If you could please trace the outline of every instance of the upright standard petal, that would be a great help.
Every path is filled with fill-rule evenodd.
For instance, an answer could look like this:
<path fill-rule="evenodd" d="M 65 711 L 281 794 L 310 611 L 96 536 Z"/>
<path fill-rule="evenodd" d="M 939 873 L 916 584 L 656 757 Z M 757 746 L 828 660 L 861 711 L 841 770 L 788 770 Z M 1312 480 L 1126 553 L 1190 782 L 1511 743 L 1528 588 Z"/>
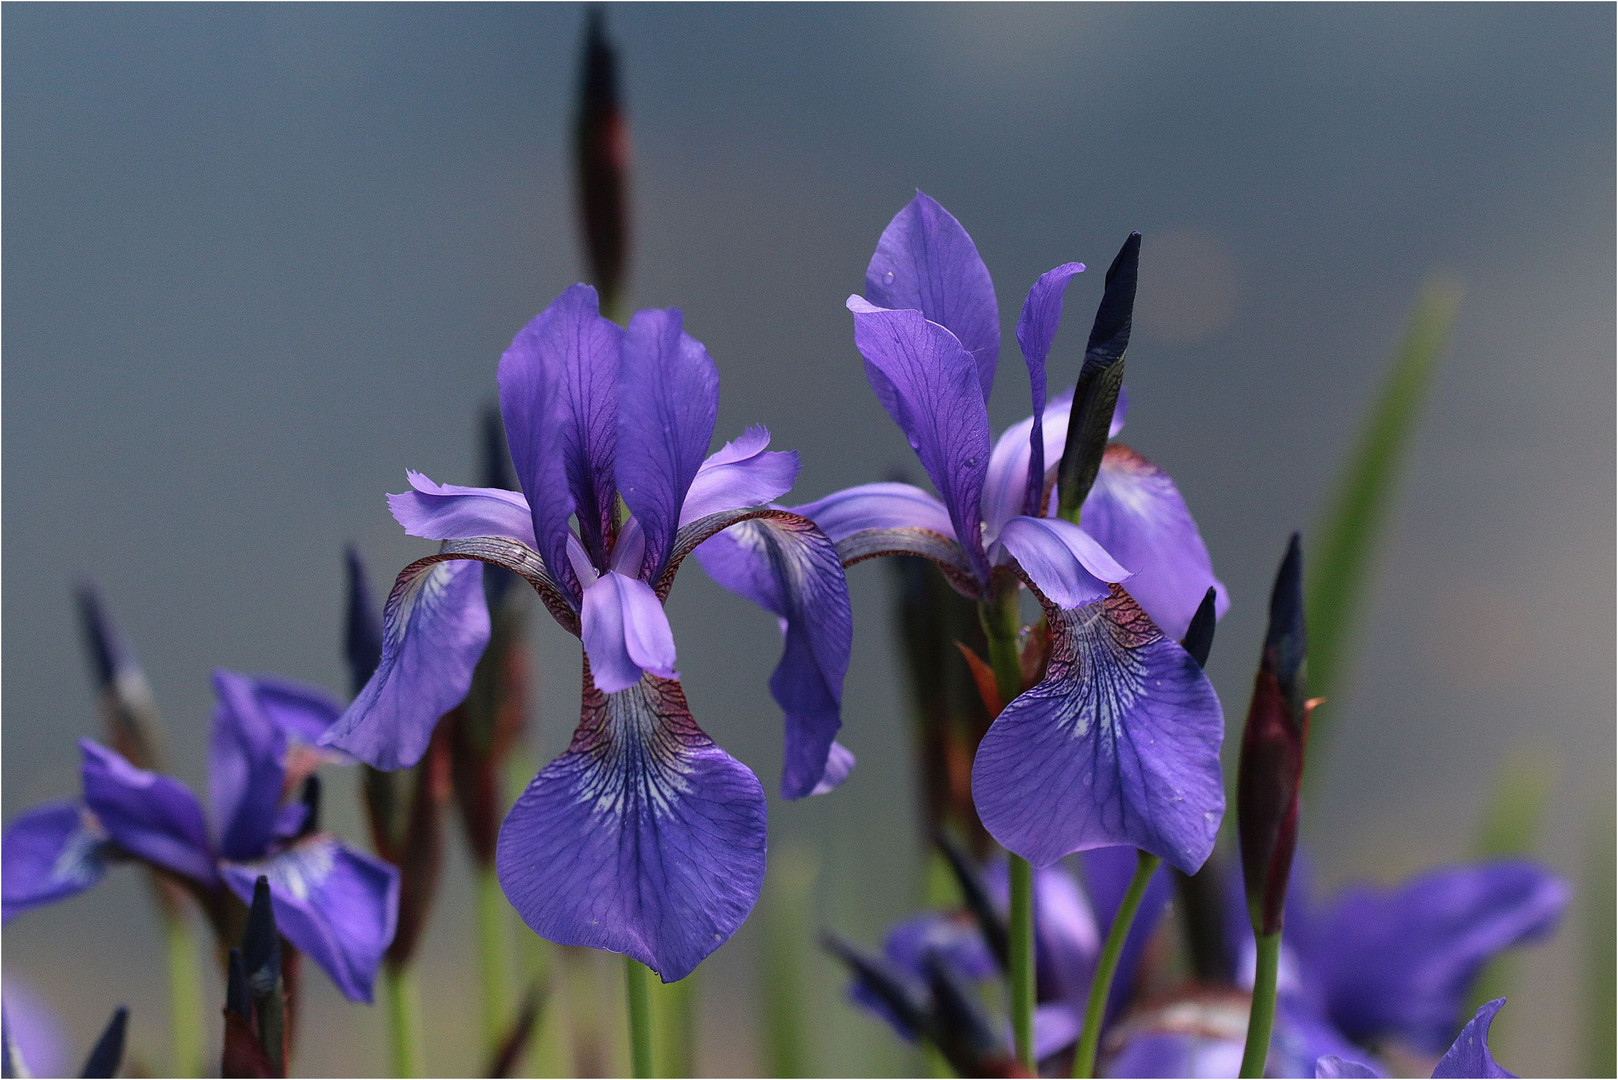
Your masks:
<path fill-rule="evenodd" d="M 714 744 L 691 719 L 679 683 L 650 676 L 628 690 L 602 695 L 586 672 L 582 720 L 569 749 L 533 779 L 502 825 L 497 854 L 498 875 L 507 897 L 531 929 L 554 942 L 620 951 L 649 966 L 667 982 L 682 978 L 738 929 L 758 897 L 765 869 L 766 803 L 757 777 Z"/>
<path fill-rule="evenodd" d="M 654 580 L 668 558 L 682 515 L 682 507 L 707 453 L 717 417 L 718 371 L 702 344 L 683 332 L 681 312 L 672 309 L 637 311 L 624 335 L 618 413 L 617 483 L 621 496 L 643 531 L 646 544 L 640 578 Z"/>
<path fill-rule="evenodd" d="M 467 696 L 476 664 L 489 640 L 490 622 L 482 584 L 482 567 L 478 562 L 421 560 L 406 567 L 399 575 L 384 608 L 384 649 L 380 665 L 356 698 L 320 742 L 348 752 L 379 769 L 391 770 L 412 766 L 423 756 L 437 721 Z"/>
<path fill-rule="evenodd" d="M 269 722 L 285 734 L 291 744 L 315 745 L 343 713 L 345 707 L 332 694 L 318 686 L 272 676 L 261 676 L 248 679 L 255 705 Z"/>
<path fill-rule="evenodd" d="M 1046 360 L 1061 320 L 1063 295 L 1071 279 L 1086 268 L 1082 263 L 1069 262 L 1044 273 L 1030 290 L 1019 318 L 1017 336 L 1030 376 L 1033 413 L 1029 441 L 1031 465 L 1026 475 L 1021 513 L 1040 517 L 1045 461 L 1043 421 L 1047 392 Z"/>
<path fill-rule="evenodd" d="M 276 924 L 282 934 L 321 967 L 349 1000 L 370 1003 L 377 970 L 395 933 L 399 900 L 398 869 L 376 857 L 353 850 L 327 834 L 308 837 L 263 860 L 224 864 L 221 874 L 232 891 L 249 903 L 259 875 L 268 877 Z"/>
<path fill-rule="evenodd" d="M 1008 521 L 1002 529 L 997 541 L 1018 563 L 1037 588 L 1051 601 L 1063 608 L 1073 608 L 1096 602 L 1108 595 L 1110 585 L 1132 580 L 1133 574 L 1116 562 L 1106 550 L 1081 528 L 1061 519 L 1033 517 L 1017 517 Z"/>
<path fill-rule="evenodd" d="M 409 471 L 406 475 L 413 490 L 399 494 L 388 494 L 387 499 L 391 513 L 409 535 L 436 540 L 491 536 L 511 537 L 537 549 L 531 508 L 522 493 L 498 489 L 439 484 L 419 472 Z"/>
<path fill-rule="evenodd" d="M 80 741 L 85 802 L 109 837 L 129 854 L 199 881 L 212 884 L 216 877 L 202 809 L 190 790 L 173 778 L 137 768 L 112 750 L 86 739 Z"/>
<path fill-rule="evenodd" d="M 744 434 L 705 459 L 696 474 L 682 504 L 678 523 L 681 527 L 715 512 L 771 503 L 791 489 L 800 468 L 797 452 L 767 451 L 770 439 L 767 428 L 754 424 Z"/>
<path fill-rule="evenodd" d="M 564 553 L 570 515 L 576 513 L 582 538 L 596 566 L 605 566 L 616 524 L 615 454 L 618 429 L 617 400 L 622 329 L 599 315 L 597 293 L 582 283 L 567 290 L 518 333 L 500 361 L 498 377 L 502 415 L 514 466 L 531 511 L 536 547 L 559 581 L 571 586 L 573 578 Z"/>
<path fill-rule="evenodd" d="M 1496 1062 L 1488 1046 L 1488 1034 L 1494 1018 L 1506 1002 L 1502 997 L 1482 1005 L 1437 1064 L 1432 1074 L 1434 1080 L 1441 1078 L 1514 1078 L 1516 1074 L 1509 1072 Z"/>
<path fill-rule="evenodd" d="M 981 529 L 983 488 L 990 450 L 987 409 L 976 382 L 970 356 L 951 332 L 914 311 L 877 309 L 856 296 L 847 301 L 855 319 L 855 337 L 873 387 L 909 441 L 949 511 L 954 530 L 977 577 L 986 581 L 988 569 L 983 552 Z"/>
<path fill-rule="evenodd" d="M 41 805 L 21 815 L 7 827 L 0 845 L 0 921 L 7 922 L 24 911 L 74 895 L 94 885 L 104 876 L 109 849 L 107 840 L 81 803 L 62 801 Z"/>
<path fill-rule="evenodd" d="M 675 678 L 675 644 L 664 608 L 652 588 L 644 581 L 610 571 L 585 588 L 582 609 L 582 641 L 597 688 L 608 695 L 635 685 L 647 671 L 665 678 Z"/>
<path fill-rule="evenodd" d="M 986 829 L 1007 849 L 1042 867 L 1072 851 L 1126 844 L 1155 854 L 1188 873 L 1195 873 L 1211 852 L 1224 806 L 1219 757 L 1224 722 L 1216 694 L 1194 659 L 1159 630 L 1124 590 L 1115 587 L 1108 599 L 1069 612 L 1045 603 L 1053 650 L 1043 682 L 1009 703 L 982 739 L 973 768 L 973 798 Z"/>
<path fill-rule="evenodd" d="M 835 544 L 809 518 L 793 515 L 772 515 L 750 519 L 721 532 L 697 548 L 695 554 L 705 571 L 723 587 L 756 603 L 779 617 L 784 641 L 782 656 L 769 681 L 772 695 L 785 713 L 785 749 L 781 790 L 783 798 L 794 799 L 828 790 L 847 775 L 853 757 L 833 741 L 841 725 L 840 708 L 843 683 L 851 657 L 852 615 L 844 572 Z M 836 768 L 832 767 L 834 750 L 843 750 Z"/>
<path fill-rule="evenodd" d="M 286 732 L 272 721 L 259 706 L 252 679 L 237 673 L 218 669 L 213 676 L 216 699 L 209 749 L 209 794 L 218 828 L 220 854 L 229 859 L 253 859 L 263 854 L 275 834 L 285 775 Z"/>
<path fill-rule="evenodd" d="M 993 383 L 1000 341 L 998 306 L 990 276 L 970 236 L 955 218 L 932 198 L 918 191 L 912 201 L 893 218 L 881 236 L 866 273 L 866 299 L 880 308 L 917 310 L 929 320 L 948 329 L 971 354 L 983 401 L 988 401 Z"/>
<path fill-rule="evenodd" d="M 1325 986 L 1328 1015 L 1347 1035 L 1359 1041 L 1392 1036 L 1434 1053 L 1444 1048 L 1476 975 L 1490 959 L 1507 948 L 1543 937 L 1554 928 L 1569 897 L 1567 884 L 1532 862 L 1509 860 L 1431 871 L 1393 889 L 1359 887 L 1344 891 L 1323 918 L 1317 944 L 1305 958 L 1310 973 Z"/>
<path fill-rule="evenodd" d="M 1210 557 L 1195 523 L 1170 476 L 1123 445 L 1108 446 L 1098 474 L 1082 508 L 1081 525 L 1115 558 L 1136 572 L 1129 591 L 1167 635 L 1182 638 L 1199 603 L 1210 586 L 1217 588 L 1216 613 L 1221 618 L 1230 605 L 1227 591 L 1213 574 Z"/>

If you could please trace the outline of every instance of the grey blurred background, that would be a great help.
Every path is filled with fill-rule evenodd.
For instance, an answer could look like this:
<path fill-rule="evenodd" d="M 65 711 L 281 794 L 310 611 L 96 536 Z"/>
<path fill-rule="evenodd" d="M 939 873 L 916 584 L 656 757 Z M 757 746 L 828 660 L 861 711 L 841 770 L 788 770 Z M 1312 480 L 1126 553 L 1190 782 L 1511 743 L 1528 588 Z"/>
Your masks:
<path fill-rule="evenodd" d="M 1053 385 L 1071 382 L 1106 264 L 1130 228 L 1145 232 L 1127 441 L 1175 474 L 1235 600 L 1209 665 L 1233 725 L 1244 712 L 1268 582 L 1289 530 L 1315 521 L 1424 275 L 1445 267 L 1466 284 L 1464 307 L 1411 455 L 1306 828 L 1321 880 L 1384 879 L 1465 857 L 1503 754 L 1528 747 L 1557 770 L 1542 853 L 1570 877 L 1611 844 L 1614 766 L 1614 10 L 1608 5 L 621 6 L 610 9 L 635 143 L 632 301 L 681 307 L 723 374 L 719 438 L 759 421 L 806 462 L 796 494 L 806 499 L 916 465 L 864 382 L 844 307 L 884 224 L 919 185 L 964 221 L 996 279 L 1007 338 L 991 413 L 998 427 L 1025 415 L 1027 384 L 1010 332 L 1026 286 L 1059 261 L 1086 260 L 1053 361 Z M 51 6 L 10 3 L 4 27 L 4 816 L 77 789 L 75 739 L 99 729 L 69 599 L 76 579 L 94 577 L 140 652 L 166 712 L 177 771 L 200 787 L 213 666 L 279 673 L 340 688 L 341 546 L 359 543 L 377 586 L 431 545 L 402 536 L 382 502 L 411 466 L 445 482 L 476 483 L 474 427 L 511 334 L 580 274 L 567 145 L 583 13 L 577 6 Z M 772 851 L 817 862 L 816 919 L 868 944 L 915 904 L 918 861 L 907 740 L 881 567 L 851 572 L 858 627 L 844 732 L 861 765 L 835 797 L 772 806 Z M 137 874 L 124 870 L 87 896 L 26 916 L 7 929 L 5 979 L 31 983 L 62 1015 L 80 1054 L 114 1003 L 134 1004 L 133 1051 L 162 1062 L 167 1032 L 159 926 Z M 780 754 L 778 714 L 765 689 L 778 646 L 768 618 L 692 571 L 670 600 L 686 688 L 699 720 L 774 789 Z M 1592 912 L 1578 902 L 1557 942 L 1527 954 L 1498 1049 L 1514 1071 L 1564 1073 L 1582 1062 L 1577 990 Z M 458 865 L 427 936 L 431 1068 L 460 1072 L 475 1028 L 468 885 Z M 703 966 L 705 1070 L 741 1074 L 755 1068 L 757 922 Z M 836 973 L 817 958 L 809 989 L 819 1068 L 834 1074 L 917 1067 L 881 1027 L 842 1003 Z M 365 1074 L 383 1067 L 381 1022 L 313 974 L 299 1072 Z M 577 646 L 534 605 L 537 761 L 563 745 L 577 706 Z M 332 777 L 336 826 L 361 837 L 347 777 Z"/>

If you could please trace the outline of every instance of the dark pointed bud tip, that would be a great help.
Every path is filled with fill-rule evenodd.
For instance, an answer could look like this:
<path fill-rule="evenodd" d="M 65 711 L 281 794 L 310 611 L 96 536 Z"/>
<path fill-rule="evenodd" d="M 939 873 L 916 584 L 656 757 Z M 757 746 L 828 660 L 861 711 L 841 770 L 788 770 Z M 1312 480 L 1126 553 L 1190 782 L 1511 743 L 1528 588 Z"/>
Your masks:
<path fill-rule="evenodd" d="M 1009 950 L 1009 928 L 992 901 L 975 864 L 961 847 L 946 834 L 940 833 L 934 839 L 946 859 L 961 891 L 964 903 L 976 922 L 991 952 L 1003 970 L 1008 970 Z"/>
<path fill-rule="evenodd" d="M 116 628 L 110 624 L 96 588 L 86 580 L 77 587 L 75 597 L 79 612 L 81 625 L 95 678 L 100 689 L 107 690 L 114 686 L 123 650 Z"/>
<path fill-rule="evenodd" d="M 1217 623 L 1215 609 L 1217 594 L 1216 588 L 1209 586 L 1190 623 L 1186 634 L 1181 643 L 1200 667 L 1205 667 L 1211 648 Z"/>
<path fill-rule="evenodd" d="M 261 997 L 270 993 L 281 976 L 281 961 L 280 938 L 273 910 L 270 886 L 267 877 L 261 875 L 256 882 L 242 947 L 243 962 L 255 997 Z"/>
<path fill-rule="evenodd" d="M 115 1076 L 123 1061 L 125 1046 L 128 1015 L 128 1008 L 120 1006 L 115 1012 L 91 1052 L 84 1065 L 81 1076 L 88 1078 L 107 1078 Z"/>
<path fill-rule="evenodd" d="M 594 6 L 588 10 L 575 137 L 577 160 L 579 205 L 591 278 L 599 288 L 604 309 L 613 309 L 620 297 L 627 264 L 629 229 L 627 196 L 629 141 L 620 102 L 616 55 L 606 36 L 604 13 Z"/>
<path fill-rule="evenodd" d="M 344 652 L 350 671 L 351 692 L 358 694 L 379 665 L 383 649 L 383 632 L 381 616 L 368 583 L 364 563 L 356 547 L 351 544 L 344 550 L 347 575 L 347 605 L 344 636 Z"/>
<path fill-rule="evenodd" d="M 1109 267 L 1105 277 L 1103 298 L 1097 312 L 1087 347 L 1085 366 L 1108 366 L 1121 360 L 1128 346 L 1137 287 L 1141 233 L 1132 231 Z"/>
<path fill-rule="evenodd" d="M 227 965 L 226 1011 L 245 1020 L 252 1020 L 252 994 L 241 949 L 233 948 L 229 950 Z"/>
<path fill-rule="evenodd" d="M 828 930 L 821 935 L 821 947 L 843 962 L 858 983 L 885 1003 L 904 1027 L 915 1035 L 930 1034 L 934 1028 L 930 995 L 906 973 L 884 958 L 869 955 Z"/>
<path fill-rule="evenodd" d="M 1265 663 L 1270 664 L 1296 718 L 1300 713 L 1305 696 L 1304 680 L 1307 644 L 1303 583 L 1301 542 L 1299 534 L 1294 532 L 1272 588 L 1269 610 L 1269 623 L 1265 641 Z"/>
<path fill-rule="evenodd" d="M 986 1012 L 976 992 L 942 954 L 930 951 L 923 959 L 937 1019 L 937 1039 L 939 1047 L 961 1076 L 987 1075 L 984 1062 L 1003 1060 L 1006 1056 L 1006 1047 L 997 1032 L 995 1023 Z"/>

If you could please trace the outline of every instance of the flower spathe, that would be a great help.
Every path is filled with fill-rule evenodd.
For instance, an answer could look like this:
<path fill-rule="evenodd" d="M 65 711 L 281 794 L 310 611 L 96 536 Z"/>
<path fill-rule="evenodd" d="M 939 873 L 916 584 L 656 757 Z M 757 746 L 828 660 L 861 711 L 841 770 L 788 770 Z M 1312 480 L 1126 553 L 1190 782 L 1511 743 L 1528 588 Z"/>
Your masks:
<path fill-rule="evenodd" d="M 209 751 L 209 784 L 214 830 L 194 793 L 176 779 L 135 766 L 117 752 L 89 739 L 81 740 L 83 801 L 48 803 L 17 818 L 6 831 L 3 845 L 4 919 L 81 891 L 96 883 L 113 860 L 133 858 L 176 875 L 208 894 L 224 886 L 246 903 L 260 874 L 270 878 L 277 922 L 288 939 L 320 965 L 350 1000 L 370 1001 L 378 967 L 396 928 L 399 877 L 393 867 L 314 829 L 305 804 L 287 799 L 317 758 L 307 746 L 337 718 L 341 707 L 322 691 L 283 680 L 254 678 L 221 670 L 213 677 L 217 699 Z"/>
<path fill-rule="evenodd" d="M 1117 845 L 1141 847 L 1192 873 L 1210 852 L 1224 805 L 1217 758 L 1224 725 L 1217 698 L 1200 669 L 1177 644 L 1210 585 L 1220 614 L 1229 604 L 1183 500 L 1167 475 L 1122 445 L 1108 448 L 1077 525 L 1054 515 L 1052 490 L 1067 436 L 1072 395 L 1047 403 L 1046 361 L 1060 323 L 1064 290 L 1084 266 L 1068 262 L 1044 274 L 1030 289 L 1016 333 L 1030 375 L 1033 415 L 991 443 L 987 406 L 999 350 L 998 307 L 990 277 L 965 229 L 937 202 L 919 192 L 885 229 L 867 270 L 865 295 L 849 297 L 856 342 L 874 393 L 913 447 L 937 494 L 900 482 L 859 485 L 797 508 L 836 541 L 845 566 L 886 553 L 920 555 L 935 561 L 960 593 L 988 601 L 1008 575 L 1020 577 L 1040 598 L 1052 630 L 1054 659 L 1041 683 L 1008 704 L 982 742 L 973 770 L 973 795 L 984 825 L 1006 848 L 1041 866 L 1075 850 Z M 1112 431 L 1122 425 L 1122 397 Z"/>
<path fill-rule="evenodd" d="M 582 719 L 568 750 L 537 775 L 505 819 L 496 864 L 505 893 L 532 929 L 552 940 L 625 952 L 671 981 L 687 974 L 740 926 L 759 894 L 765 863 L 765 802 L 757 778 L 705 736 L 690 715 L 678 678 L 674 637 L 663 606 L 679 565 L 693 550 L 715 580 L 780 616 L 785 648 L 769 685 L 786 718 L 782 795 L 792 799 L 830 789 L 846 775 L 853 757 L 835 741 L 852 631 L 846 585 L 834 543 L 808 518 L 766 506 L 790 489 L 798 469 L 796 454 L 768 451 L 769 433 L 757 427 L 709 455 L 717 411 L 718 369 L 675 310 L 640 310 L 623 329 L 599 314 L 596 290 L 582 284 L 567 290 L 517 334 L 499 365 L 501 409 L 521 492 L 442 485 L 411 472 L 411 491 L 389 497 L 390 508 L 407 533 L 443 542 L 440 551 L 403 570 L 385 607 L 382 664 L 326 740 L 381 768 L 399 768 L 419 759 L 440 716 L 464 697 L 489 634 L 479 561 L 502 566 L 528 579 L 560 625 L 581 639 L 585 655 Z"/>

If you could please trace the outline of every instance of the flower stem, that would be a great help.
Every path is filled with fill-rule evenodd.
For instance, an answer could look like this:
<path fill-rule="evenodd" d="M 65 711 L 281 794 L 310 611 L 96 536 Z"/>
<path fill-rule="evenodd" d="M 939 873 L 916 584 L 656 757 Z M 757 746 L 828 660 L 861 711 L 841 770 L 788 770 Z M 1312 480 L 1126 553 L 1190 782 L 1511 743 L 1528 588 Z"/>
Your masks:
<path fill-rule="evenodd" d="M 1262 1077 L 1267 1060 L 1277 1002 L 1277 986 L 1281 939 L 1281 930 L 1257 936 L 1255 977 L 1250 1015 L 1245 1046 L 1239 1073 L 1241 1078 Z"/>
<path fill-rule="evenodd" d="M 391 1076 L 408 1078 L 424 1076 L 424 1052 L 420 995 L 414 971 L 407 966 L 385 961 L 380 972 L 386 1013 Z"/>
<path fill-rule="evenodd" d="M 493 864 L 478 867 L 476 874 L 477 904 L 477 927 L 479 946 L 479 971 L 482 988 L 482 1049 L 486 1059 L 491 1060 L 498 1053 L 506 1034 L 506 1027 L 511 1013 L 509 955 L 506 928 L 506 902 Z"/>
<path fill-rule="evenodd" d="M 1033 1021 L 1036 992 L 1036 979 L 1034 961 L 1034 913 L 1032 867 L 1026 860 L 1008 852 L 1010 867 L 1009 972 L 1013 1031 L 1016 1060 L 1032 1073 L 1036 1068 L 1033 1046 Z"/>
<path fill-rule="evenodd" d="M 699 997 L 696 972 L 683 979 L 661 987 L 660 1000 L 655 1010 L 655 1018 L 659 1023 L 657 1034 L 660 1053 L 659 1075 L 670 1077 L 693 1077 L 697 1075 L 695 1067 Z"/>
<path fill-rule="evenodd" d="M 1094 1075 L 1101 1030 L 1109 997 L 1123 949 L 1150 880 L 1161 864 L 1160 857 L 1139 851 L 1137 867 L 1109 929 L 1088 996 L 1080 1039 L 1074 1058 L 1072 1076 L 1086 1080 Z"/>
<path fill-rule="evenodd" d="M 176 906 L 164 906 L 167 962 L 170 986 L 171 1033 L 173 1058 L 170 1066 L 177 1077 L 202 1076 L 203 1013 L 196 944 L 184 912 Z"/>
<path fill-rule="evenodd" d="M 655 1076 L 652 1032 L 651 1001 L 651 969 L 626 955 L 625 960 L 631 1060 L 631 1075 L 638 1080 Z"/>

